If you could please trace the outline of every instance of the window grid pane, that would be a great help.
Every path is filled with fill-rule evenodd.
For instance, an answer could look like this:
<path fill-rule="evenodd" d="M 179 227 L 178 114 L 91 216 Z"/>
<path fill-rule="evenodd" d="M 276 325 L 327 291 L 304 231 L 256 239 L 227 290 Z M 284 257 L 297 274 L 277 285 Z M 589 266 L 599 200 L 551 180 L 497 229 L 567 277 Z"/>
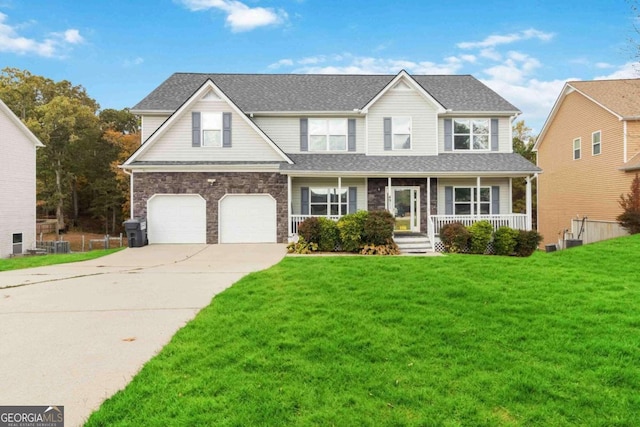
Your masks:
<path fill-rule="evenodd" d="M 489 119 L 463 120 L 465 119 L 454 119 L 453 124 L 453 128 L 454 150 L 489 150 L 490 146 L 490 123 Z"/>
<path fill-rule="evenodd" d="M 221 130 L 203 130 L 202 146 L 207 147 L 221 147 Z"/>

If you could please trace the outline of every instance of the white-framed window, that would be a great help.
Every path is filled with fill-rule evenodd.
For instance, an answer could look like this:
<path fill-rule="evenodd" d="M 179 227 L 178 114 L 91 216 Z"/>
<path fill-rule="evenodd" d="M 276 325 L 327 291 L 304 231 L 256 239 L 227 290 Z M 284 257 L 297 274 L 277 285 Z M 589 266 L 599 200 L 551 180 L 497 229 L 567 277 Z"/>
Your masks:
<path fill-rule="evenodd" d="M 222 147 L 222 113 L 206 112 L 202 112 L 201 115 L 202 140 L 201 147 Z"/>
<path fill-rule="evenodd" d="M 577 138 L 573 140 L 573 160 L 577 160 L 581 158 L 581 138 Z"/>
<path fill-rule="evenodd" d="M 486 151 L 490 149 L 490 119 L 453 119 L 453 146 L 454 150 L 464 150 L 471 151 L 475 150 Z"/>
<path fill-rule="evenodd" d="M 348 131 L 347 119 L 309 119 L 309 151 L 347 151 L 347 129 Z"/>
<path fill-rule="evenodd" d="M 411 149 L 411 138 L 412 118 L 407 116 L 401 116 L 397 117 L 392 117 L 392 150 L 406 150 Z"/>
<path fill-rule="evenodd" d="M 477 214 L 478 204 L 478 187 L 454 187 L 454 208 L 453 210 L 455 215 L 472 215 Z M 491 215 L 491 187 L 480 187 L 480 214 Z"/>
<path fill-rule="evenodd" d="M 592 133 L 592 155 L 596 156 L 597 155 L 601 154 L 601 131 L 597 131 Z"/>
<path fill-rule="evenodd" d="M 338 188 L 313 187 L 309 189 L 310 193 L 309 202 L 309 213 L 312 215 L 316 215 L 320 216 L 325 215 L 340 215 L 339 205 L 341 205 L 341 214 L 348 214 L 348 188 L 341 188 L 341 193 L 338 192 Z"/>

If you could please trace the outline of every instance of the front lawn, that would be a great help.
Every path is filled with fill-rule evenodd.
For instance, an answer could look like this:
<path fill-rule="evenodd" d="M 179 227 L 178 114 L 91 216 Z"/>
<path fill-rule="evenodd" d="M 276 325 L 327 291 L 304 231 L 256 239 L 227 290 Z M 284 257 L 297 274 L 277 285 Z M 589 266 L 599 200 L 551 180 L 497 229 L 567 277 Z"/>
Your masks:
<path fill-rule="evenodd" d="M 89 260 L 105 256 L 123 249 L 124 248 L 114 248 L 116 249 L 100 250 L 96 250 L 88 252 L 65 254 L 57 254 L 34 256 L 28 256 L 15 258 L 3 259 L 0 258 L 0 272 L 5 271 L 28 268 L 59 264 Z"/>
<path fill-rule="evenodd" d="M 290 257 L 269 270 L 248 276 L 218 296 L 172 339 L 159 355 L 146 364 L 128 387 L 104 403 L 88 422 L 89 426 L 140 425 L 284 426 L 288 425 L 349 426 L 421 426 L 572 425 L 625 426 L 640 425 L 640 276 L 637 259 L 640 248 L 640 235 L 549 254 L 538 253 L 530 258 L 458 255 L 440 257 Z"/>

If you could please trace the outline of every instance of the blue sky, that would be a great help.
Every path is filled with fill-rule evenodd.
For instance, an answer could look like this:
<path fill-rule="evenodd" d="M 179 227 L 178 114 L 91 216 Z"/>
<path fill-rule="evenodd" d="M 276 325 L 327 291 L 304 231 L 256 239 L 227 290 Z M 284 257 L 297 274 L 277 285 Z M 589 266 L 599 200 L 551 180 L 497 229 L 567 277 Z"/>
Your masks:
<path fill-rule="evenodd" d="M 103 108 L 132 107 L 173 72 L 292 73 L 377 73 L 394 74 L 404 69 L 413 74 L 473 74 L 523 111 L 523 119 L 538 132 L 564 83 L 568 80 L 640 77 L 631 40 L 640 38 L 634 27 L 637 23 L 629 1 L 475 1 L 275 0 L 86 0 L 0 0 L 0 67 L 15 67 L 56 80 L 65 79 L 84 86 Z"/>

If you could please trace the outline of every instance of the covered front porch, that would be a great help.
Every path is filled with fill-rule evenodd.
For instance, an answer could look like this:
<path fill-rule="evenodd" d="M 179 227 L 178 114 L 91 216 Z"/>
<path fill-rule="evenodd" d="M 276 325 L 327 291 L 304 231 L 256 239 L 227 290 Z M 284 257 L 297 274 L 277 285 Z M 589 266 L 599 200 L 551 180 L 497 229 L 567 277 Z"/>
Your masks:
<path fill-rule="evenodd" d="M 299 224 L 309 217 L 326 217 L 335 221 L 346 214 L 360 210 L 387 210 L 393 214 L 396 220 L 395 236 L 408 235 L 422 235 L 429 239 L 431 249 L 439 250 L 439 232 L 446 223 L 460 222 L 468 226 L 478 221 L 487 220 L 497 229 L 502 226 L 525 230 L 531 229 L 531 180 L 533 176 L 517 177 L 473 176 L 451 176 L 401 177 L 395 176 L 357 177 L 347 175 L 343 176 L 289 176 L 289 237 L 297 236 Z M 512 187 L 515 179 L 527 179 L 526 213 L 512 212 Z"/>

